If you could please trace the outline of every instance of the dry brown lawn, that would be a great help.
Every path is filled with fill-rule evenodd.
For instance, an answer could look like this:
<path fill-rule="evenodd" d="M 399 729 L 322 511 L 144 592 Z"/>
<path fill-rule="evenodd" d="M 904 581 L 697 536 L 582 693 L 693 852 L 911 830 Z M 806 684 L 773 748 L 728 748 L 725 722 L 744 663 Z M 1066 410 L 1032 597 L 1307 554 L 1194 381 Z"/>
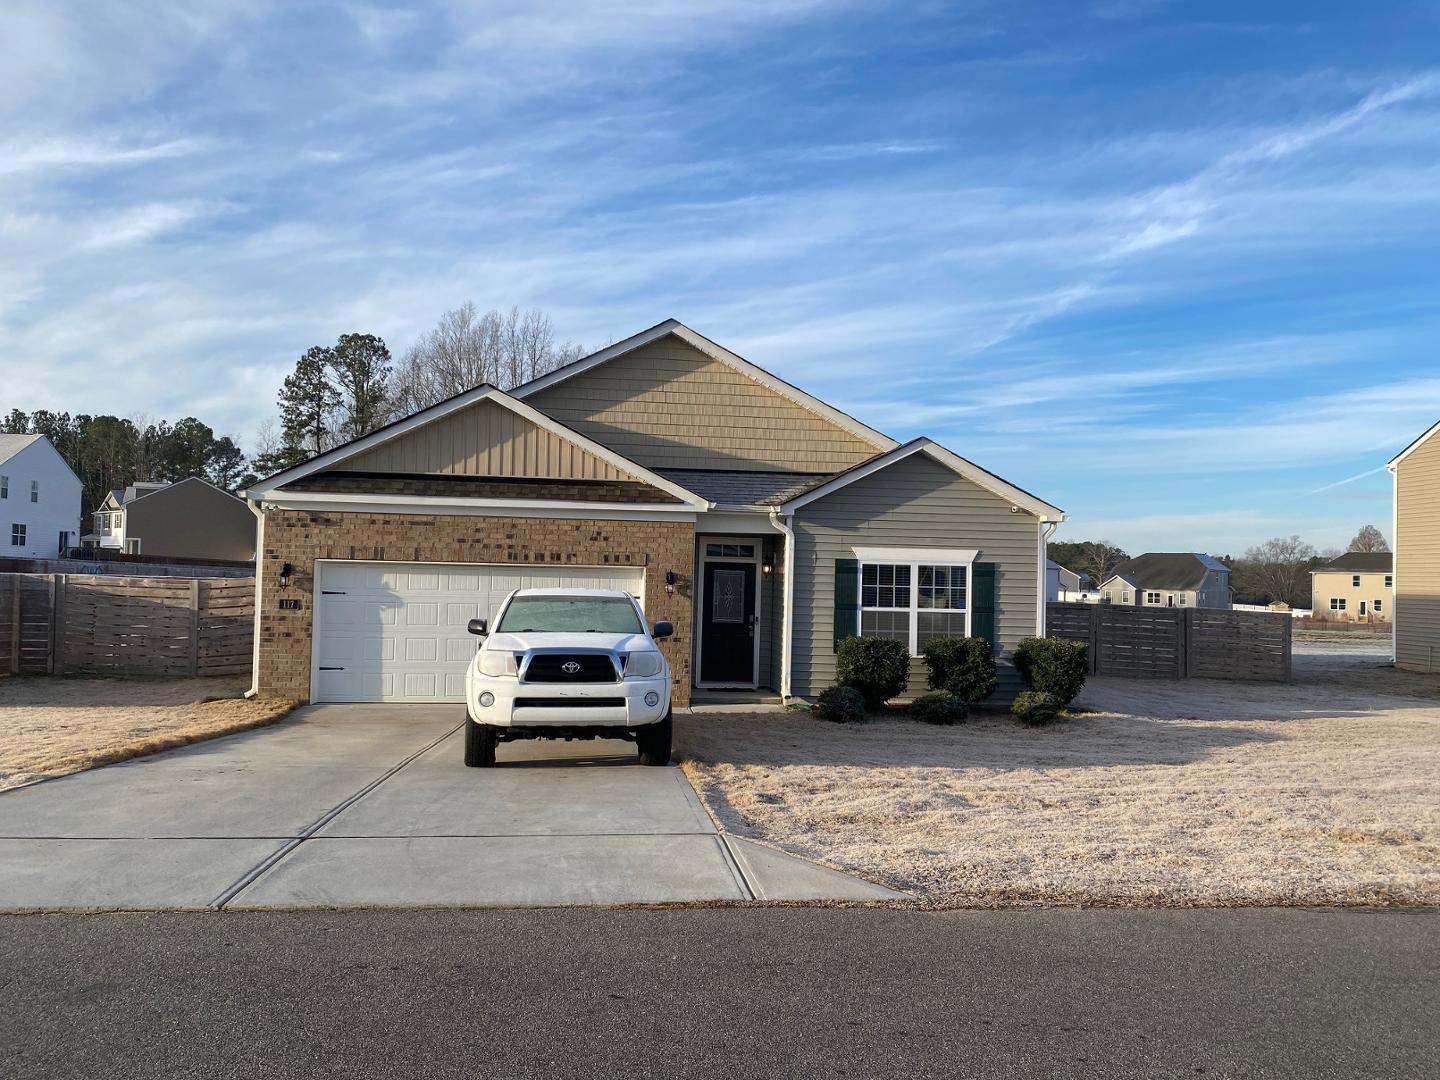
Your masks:
<path fill-rule="evenodd" d="M 905 890 L 940 907 L 1022 902 L 1185 905 L 1440 904 L 1440 681 L 1378 667 L 1382 654 L 1372 646 L 1340 652 L 1297 648 L 1297 683 L 1287 686 L 1201 681 L 1158 683 L 1113 679 L 1093 680 L 1078 701 L 1087 710 L 1047 729 L 1025 729 L 993 714 L 950 729 L 893 719 L 844 728 L 799 714 L 695 715 L 676 721 L 685 770 L 724 828 Z"/>
<path fill-rule="evenodd" d="M 240 697 L 248 682 L 231 678 L 156 680 L 61 677 L 0 677 L 0 790 L 175 747 L 274 722 L 293 709 L 293 703 L 281 701 L 249 701 Z"/>

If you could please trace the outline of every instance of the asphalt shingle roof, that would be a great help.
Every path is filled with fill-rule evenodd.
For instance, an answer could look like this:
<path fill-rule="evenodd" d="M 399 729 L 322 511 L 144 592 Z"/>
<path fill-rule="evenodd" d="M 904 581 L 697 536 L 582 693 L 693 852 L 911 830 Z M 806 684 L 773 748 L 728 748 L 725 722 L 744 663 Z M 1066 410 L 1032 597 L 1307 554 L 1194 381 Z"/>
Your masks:
<path fill-rule="evenodd" d="M 1393 572 L 1393 554 L 1389 552 L 1348 552 L 1316 568 L 1321 571 L 1364 572 Z"/>
<path fill-rule="evenodd" d="M 777 505 L 814 486 L 834 474 L 817 473 L 698 469 L 661 469 L 656 471 L 669 480 L 722 507 L 731 509 L 764 510 Z"/>
<path fill-rule="evenodd" d="M 0 463 L 7 461 L 21 450 L 42 437 L 34 434 L 0 434 Z"/>
<path fill-rule="evenodd" d="M 1207 571 L 1213 569 L 1226 570 L 1225 565 L 1208 555 L 1186 552 L 1182 553 L 1147 553 L 1128 560 L 1116 567 L 1114 574 L 1125 578 L 1141 589 L 1193 589 L 1202 582 Z"/>

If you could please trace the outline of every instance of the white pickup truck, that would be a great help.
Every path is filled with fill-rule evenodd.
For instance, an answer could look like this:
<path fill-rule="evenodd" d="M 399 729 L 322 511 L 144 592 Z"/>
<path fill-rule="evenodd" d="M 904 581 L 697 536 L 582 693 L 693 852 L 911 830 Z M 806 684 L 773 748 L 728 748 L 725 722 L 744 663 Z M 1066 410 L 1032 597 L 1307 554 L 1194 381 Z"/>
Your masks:
<path fill-rule="evenodd" d="M 483 639 L 466 673 L 465 765 L 472 767 L 494 766 L 497 743 L 528 738 L 620 738 L 636 741 L 642 765 L 667 765 L 671 754 L 671 672 L 655 641 L 673 634 L 673 625 L 662 620 L 647 632 L 643 611 L 634 597 L 618 590 L 556 589 L 518 589 L 504 599 L 491 627 L 485 620 L 471 619 L 468 630 Z"/>

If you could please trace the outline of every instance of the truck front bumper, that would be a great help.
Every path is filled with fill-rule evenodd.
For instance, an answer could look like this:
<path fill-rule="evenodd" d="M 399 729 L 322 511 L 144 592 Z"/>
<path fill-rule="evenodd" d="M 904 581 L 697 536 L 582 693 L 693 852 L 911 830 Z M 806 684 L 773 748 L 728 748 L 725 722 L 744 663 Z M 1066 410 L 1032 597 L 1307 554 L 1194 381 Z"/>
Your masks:
<path fill-rule="evenodd" d="M 620 682 L 579 686 L 522 683 L 514 679 L 475 679 L 472 688 L 472 698 L 466 703 L 470 716 L 475 722 L 497 727 L 567 727 L 635 728 L 658 722 L 666 716 L 670 707 L 671 680 L 662 676 L 648 679 L 627 679 Z M 494 696 L 489 705 L 481 704 L 485 694 Z"/>

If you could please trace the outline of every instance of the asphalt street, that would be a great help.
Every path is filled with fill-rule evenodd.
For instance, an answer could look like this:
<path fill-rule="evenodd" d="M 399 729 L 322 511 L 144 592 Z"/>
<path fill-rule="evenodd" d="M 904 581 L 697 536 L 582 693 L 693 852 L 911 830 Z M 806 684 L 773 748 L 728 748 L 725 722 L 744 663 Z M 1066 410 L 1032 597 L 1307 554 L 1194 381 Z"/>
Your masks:
<path fill-rule="evenodd" d="M 145 1077 L 706 1077 L 1431 1077 L 1440 1058 L 1439 911 L 1038 911 L 948 912 L 752 907 L 719 909 L 217 912 L 0 916 L 0 1073 L 10 1078 Z"/>

